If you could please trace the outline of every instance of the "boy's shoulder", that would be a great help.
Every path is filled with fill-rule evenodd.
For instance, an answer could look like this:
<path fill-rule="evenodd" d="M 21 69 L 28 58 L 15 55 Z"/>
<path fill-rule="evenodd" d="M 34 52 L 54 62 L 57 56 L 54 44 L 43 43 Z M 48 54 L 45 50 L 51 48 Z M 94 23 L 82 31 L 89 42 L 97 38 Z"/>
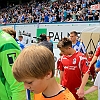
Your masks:
<path fill-rule="evenodd" d="M 85 54 L 79 51 L 76 51 L 75 55 L 77 56 L 81 56 L 86 57 Z"/>
<path fill-rule="evenodd" d="M 62 92 L 59 99 L 55 99 L 58 100 L 76 100 L 72 93 L 67 89 L 66 90 Z"/>
<path fill-rule="evenodd" d="M 35 94 L 34 96 L 34 100 L 48 100 L 46 99 L 51 100 L 76 100 L 72 93 L 67 89 L 65 90 L 62 92 L 61 92 L 54 96 L 45 98 L 42 93 L 39 94 Z"/>
<path fill-rule="evenodd" d="M 76 58 L 80 58 L 80 60 L 85 60 L 83 59 L 87 60 L 87 58 L 84 53 L 78 52 L 76 52 Z"/>
<path fill-rule="evenodd" d="M 81 46 L 85 47 L 84 43 L 79 41 L 77 41 L 76 44 L 78 47 Z"/>

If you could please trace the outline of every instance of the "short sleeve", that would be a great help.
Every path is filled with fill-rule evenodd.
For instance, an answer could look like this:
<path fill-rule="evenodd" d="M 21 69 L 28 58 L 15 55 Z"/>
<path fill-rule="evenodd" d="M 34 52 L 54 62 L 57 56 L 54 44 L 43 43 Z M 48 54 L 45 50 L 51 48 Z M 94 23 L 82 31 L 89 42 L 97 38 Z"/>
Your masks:
<path fill-rule="evenodd" d="M 82 72 L 83 74 L 91 72 L 89 70 L 88 64 L 88 61 L 86 57 L 83 57 L 83 59 L 81 59 L 81 66 Z"/>
<path fill-rule="evenodd" d="M 62 71 L 64 71 L 64 68 L 62 62 L 60 61 L 59 65 L 59 69 Z"/>
<path fill-rule="evenodd" d="M 95 56 L 97 56 L 97 58 L 100 54 L 100 46 L 99 46 L 96 51 Z"/>
<path fill-rule="evenodd" d="M 95 78 L 94 86 L 98 86 L 100 79 L 100 71 L 97 75 L 96 80 Z"/>

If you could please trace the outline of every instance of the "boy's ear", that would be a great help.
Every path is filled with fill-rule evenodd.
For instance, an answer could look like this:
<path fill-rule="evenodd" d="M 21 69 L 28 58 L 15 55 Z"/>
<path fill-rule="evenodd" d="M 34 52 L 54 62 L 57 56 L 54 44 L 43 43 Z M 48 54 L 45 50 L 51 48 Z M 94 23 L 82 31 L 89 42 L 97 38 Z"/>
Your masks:
<path fill-rule="evenodd" d="M 68 47 L 68 49 L 71 49 L 71 47 Z"/>
<path fill-rule="evenodd" d="M 50 79 L 52 75 L 52 71 L 49 71 L 46 76 L 46 79 Z"/>

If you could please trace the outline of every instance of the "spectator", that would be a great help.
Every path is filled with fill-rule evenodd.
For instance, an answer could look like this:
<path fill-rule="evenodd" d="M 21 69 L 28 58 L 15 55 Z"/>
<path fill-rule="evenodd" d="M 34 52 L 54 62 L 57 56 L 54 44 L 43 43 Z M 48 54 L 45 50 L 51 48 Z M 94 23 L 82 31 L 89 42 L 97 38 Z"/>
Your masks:
<path fill-rule="evenodd" d="M 63 11 L 64 19 L 65 21 L 67 18 L 67 12 L 65 7 Z"/>
<path fill-rule="evenodd" d="M 44 17 L 44 22 L 49 22 L 49 17 L 47 13 L 46 13 Z"/>
<path fill-rule="evenodd" d="M 94 14 L 94 20 L 99 20 L 99 12 L 97 10 Z"/>
<path fill-rule="evenodd" d="M 93 16 L 94 16 L 91 10 L 90 10 L 88 14 L 88 19 L 89 21 L 93 21 Z"/>
<path fill-rule="evenodd" d="M 90 9 L 92 4 L 98 4 L 97 0 L 93 0 L 89 2 L 88 0 L 74 0 L 74 3 L 73 0 L 68 1 L 64 0 L 60 1 L 62 2 L 58 2 L 56 1 L 51 3 L 47 2 L 43 2 L 43 0 L 41 3 L 35 2 L 34 0 L 30 2 L 29 3 L 16 5 L 9 8 L 9 7 L 5 9 L 1 9 L 0 12 L 1 12 L 0 15 L 0 22 L 1 24 L 16 23 L 26 23 L 43 22 L 52 22 L 52 19 L 54 23 L 55 22 L 57 21 L 61 22 L 64 22 L 69 21 L 70 18 L 70 21 L 84 21 L 99 20 L 98 18 L 98 14 L 93 13 L 93 9 L 91 14 L 90 11 L 91 13 Z M 83 15 L 84 15 L 84 19 L 83 16 L 80 20 L 80 17 Z M 53 19 L 52 18 L 53 15 Z M 72 20 L 73 19 L 75 20 Z"/>

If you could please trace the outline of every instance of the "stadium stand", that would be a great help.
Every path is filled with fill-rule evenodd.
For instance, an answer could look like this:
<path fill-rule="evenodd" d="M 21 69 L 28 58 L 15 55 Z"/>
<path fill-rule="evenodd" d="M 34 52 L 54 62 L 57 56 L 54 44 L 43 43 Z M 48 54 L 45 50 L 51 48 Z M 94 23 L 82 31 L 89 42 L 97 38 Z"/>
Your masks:
<path fill-rule="evenodd" d="M 99 4 L 99 1 L 97 0 L 60 0 L 53 2 L 52 2 L 49 0 L 40 3 L 41 2 L 36 2 L 33 0 L 27 3 L 18 4 L 18 5 L 13 4 L 6 8 L 1 9 L 0 12 L 0 24 L 15 23 L 28 23 L 41 22 L 39 23 L 46 22 L 50 22 L 48 23 L 55 22 L 65 22 L 82 21 L 87 21 L 100 20 L 99 11 L 97 10 L 91 10 L 91 5 L 98 4 Z"/>

